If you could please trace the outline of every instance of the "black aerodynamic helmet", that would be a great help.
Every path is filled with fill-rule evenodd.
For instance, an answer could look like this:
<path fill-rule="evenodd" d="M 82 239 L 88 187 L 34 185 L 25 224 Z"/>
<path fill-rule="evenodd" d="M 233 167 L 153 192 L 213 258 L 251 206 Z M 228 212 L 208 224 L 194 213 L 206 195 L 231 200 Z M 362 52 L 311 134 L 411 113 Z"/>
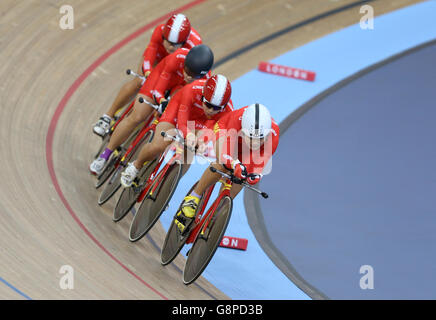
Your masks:
<path fill-rule="evenodd" d="M 207 74 L 211 69 L 213 65 L 214 61 L 214 56 L 212 50 L 206 45 L 202 44 L 194 47 L 189 51 L 186 57 L 185 62 L 185 70 L 187 74 L 194 78 L 201 78 Z"/>

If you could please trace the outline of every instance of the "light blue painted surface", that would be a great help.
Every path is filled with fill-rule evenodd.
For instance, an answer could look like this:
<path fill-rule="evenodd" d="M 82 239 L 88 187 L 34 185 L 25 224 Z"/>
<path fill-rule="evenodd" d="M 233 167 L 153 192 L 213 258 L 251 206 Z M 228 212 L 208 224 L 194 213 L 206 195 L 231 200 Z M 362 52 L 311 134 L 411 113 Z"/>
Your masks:
<path fill-rule="evenodd" d="M 315 82 L 308 82 L 267 74 L 254 70 L 232 82 L 234 105 L 240 107 L 256 102 L 261 102 L 269 108 L 275 120 L 279 122 L 304 103 L 341 80 L 375 63 L 395 54 L 436 38 L 436 1 L 432 0 L 402 9 L 376 18 L 374 22 L 374 30 L 360 30 L 359 23 L 312 42 L 276 58 L 270 62 L 314 71 L 318 74 Z M 248 238 L 248 248 L 245 252 L 231 249 L 219 248 L 213 259 L 203 274 L 215 286 L 233 299 L 308 299 L 308 296 L 287 279 L 262 250 L 256 240 L 248 224 L 243 203 L 242 192 L 234 201 L 233 215 L 225 235 Z M 172 216 L 188 190 L 202 174 L 207 166 L 193 165 L 187 175 L 183 177 L 170 203 L 170 209 L 162 215 L 161 222 L 166 230 L 169 226 Z"/>
<path fill-rule="evenodd" d="M 18 294 L 22 296 L 26 299 L 28 300 L 32 300 L 31 298 L 21 291 L 8 282 L 2 278 L 0 276 L 0 282 L 4 284 L 14 291 Z"/>

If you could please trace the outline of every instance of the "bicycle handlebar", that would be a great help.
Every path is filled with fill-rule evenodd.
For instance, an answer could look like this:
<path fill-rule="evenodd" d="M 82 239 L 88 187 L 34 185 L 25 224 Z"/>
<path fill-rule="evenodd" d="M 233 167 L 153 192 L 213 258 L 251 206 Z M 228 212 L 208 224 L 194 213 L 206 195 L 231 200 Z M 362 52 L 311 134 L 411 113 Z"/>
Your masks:
<path fill-rule="evenodd" d="M 138 78 L 142 80 L 144 84 L 146 77 L 139 74 L 138 74 L 132 70 L 131 69 L 127 69 L 126 71 L 127 75 L 131 75 Z M 156 110 L 160 111 L 159 110 L 159 105 L 156 105 L 151 103 L 147 101 L 141 97 L 138 99 L 139 103 L 145 103 L 149 105 Z M 160 113 L 162 113 L 161 111 Z"/>
<path fill-rule="evenodd" d="M 270 196 L 265 192 L 262 192 L 262 191 L 256 188 L 245 182 L 244 182 L 237 178 L 233 175 L 230 175 L 217 169 L 213 167 L 209 167 L 210 171 L 214 173 L 217 173 L 223 176 L 224 177 L 229 179 L 234 182 L 242 185 L 256 192 L 262 196 L 262 197 L 266 199 Z M 240 183 L 237 182 L 241 181 Z"/>
<path fill-rule="evenodd" d="M 210 171 L 217 173 L 224 177 L 229 179 L 233 182 L 240 184 L 254 191 L 259 194 L 264 198 L 268 198 L 270 196 L 265 192 L 264 192 L 237 178 L 234 175 L 223 172 L 213 167 L 209 167 Z M 190 151 L 197 155 L 206 160 L 211 164 L 213 163 L 210 159 L 201 154 L 197 154 L 196 151 L 189 147 L 185 145 L 184 141 L 180 136 L 176 137 L 168 135 L 166 132 L 162 131 L 161 134 L 162 137 L 167 137 L 181 144 L 187 148 Z M 252 174 L 249 175 L 252 176 Z"/>
<path fill-rule="evenodd" d="M 127 69 L 126 71 L 127 75 L 133 75 L 135 77 L 139 78 L 144 81 L 146 80 L 146 77 L 136 73 L 132 70 L 131 69 Z"/>
<path fill-rule="evenodd" d="M 160 109 L 159 108 L 159 105 L 156 105 L 149 102 L 144 99 L 142 98 L 144 97 L 139 97 L 138 101 L 141 103 L 145 103 L 147 104 L 156 110 Z"/>

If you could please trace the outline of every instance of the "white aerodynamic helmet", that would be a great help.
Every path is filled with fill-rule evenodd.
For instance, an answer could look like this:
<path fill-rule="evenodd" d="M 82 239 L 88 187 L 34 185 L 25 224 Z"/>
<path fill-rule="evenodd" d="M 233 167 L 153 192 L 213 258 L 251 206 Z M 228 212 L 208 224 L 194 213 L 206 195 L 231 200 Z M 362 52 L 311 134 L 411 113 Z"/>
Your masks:
<path fill-rule="evenodd" d="M 242 132 L 247 136 L 251 138 L 259 138 L 257 139 L 266 138 L 270 134 L 272 121 L 270 113 L 268 109 L 264 105 L 256 103 L 247 107 L 243 113 L 242 118 Z"/>

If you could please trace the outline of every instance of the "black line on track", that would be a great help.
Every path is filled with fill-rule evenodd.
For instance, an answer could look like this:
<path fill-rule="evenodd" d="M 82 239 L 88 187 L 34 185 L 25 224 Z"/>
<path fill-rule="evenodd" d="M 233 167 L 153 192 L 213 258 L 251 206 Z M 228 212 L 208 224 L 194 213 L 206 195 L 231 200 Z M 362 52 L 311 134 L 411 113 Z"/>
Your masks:
<path fill-rule="evenodd" d="M 199 288 L 202 291 L 215 300 L 219 300 L 218 299 L 201 286 L 198 283 L 194 282 L 193 284 Z M 146 236 L 151 243 L 156 249 L 159 253 L 160 251 L 160 249 L 156 243 L 148 233 Z M 171 262 L 171 265 L 181 274 L 183 274 L 183 271 L 173 262 Z"/>
<path fill-rule="evenodd" d="M 305 20 L 296 24 L 287 27 L 267 36 L 256 41 L 248 45 L 233 52 L 217 61 L 214 65 L 214 69 L 229 61 L 265 43 L 283 35 L 289 32 L 293 31 L 309 24 L 328 17 L 330 16 L 367 3 L 375 1 L 376 0 L 361 0 L 326 12 Z"/>
<path fill-rule="evenodd" d="M 218 298 L 217 298 L 210 293 L 204 288 L 197 283 L 195 281 L 193 284 L 196 286 L 202 291 L 213 299 L 216 300 L 218 300 Z M 150 234 L 146 234 L 147 239 L 148 239 L 153 246 L 157 251 L 158 252 L 160 252 L 160 248 L 151 236 Z M 175 263 L 171 263 L 176 270 L 181 274 L 183 274 L 183 272 Z M 136 214 L 136 210 L 134 207 L 130 210 L 133 216 Z"/>

